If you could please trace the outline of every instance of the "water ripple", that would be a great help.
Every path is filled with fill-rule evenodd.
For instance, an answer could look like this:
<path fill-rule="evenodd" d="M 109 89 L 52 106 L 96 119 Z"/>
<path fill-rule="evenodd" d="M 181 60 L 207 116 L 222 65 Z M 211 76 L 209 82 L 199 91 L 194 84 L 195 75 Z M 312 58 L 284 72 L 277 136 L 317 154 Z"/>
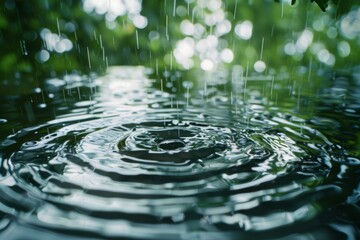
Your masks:
<path fill-rule="evenodd" d="M 336 183 L 340 179 L 346 179 L 350 171 L 359 171 L 350 167 L 360 165 L 357 158 L 348 156 L 340 146 L 332 143 L 321 133 L 308 125 L 301 118 L 282 113 L 264 111 L 261 115 L 258 111 L 234 118 L 232 105 L 227 111 L 224 104 L 217 109 L 201 110 L 194 105 L 184 109 L 174 108 L 150 107 L 146 104 L 169 102 L 170 95 L 162 94 L 150 89 L 155 94 L 142 101 L 143 88 L 136 89 L 134 97 L 129 86 L 125 87 L 127 94 L 113 86 L 117 90 L 108 95 L 99 94 L 96 100 L 76 104 L 75 108 L 90 108 L 90 112 L 72 115 L 65 114 L 36 127 L 24 129 L 1 142 L 2 186 L 0 190 L 1 210 L 7 215 L 16 217 L 21 224 L 77 236 L 90 236 L 102 238 L 116 238 L 123 237 L 147 239 L 237 239 L 241 236 L 247 238 L 266 238 L 267 234 L 279 237 L 289 236 L 299 230 L 306 233 L 305 224 L 313 229 L 325 227 L 317 221 L 332 216 L 330 208 L 344 201 L 350 193 Z M 114 106 L 138 106 L 140 111 L 123 109 L 109 111 Z M 111 103 L 104 101 L 101 97 L 112 99 Z"/>

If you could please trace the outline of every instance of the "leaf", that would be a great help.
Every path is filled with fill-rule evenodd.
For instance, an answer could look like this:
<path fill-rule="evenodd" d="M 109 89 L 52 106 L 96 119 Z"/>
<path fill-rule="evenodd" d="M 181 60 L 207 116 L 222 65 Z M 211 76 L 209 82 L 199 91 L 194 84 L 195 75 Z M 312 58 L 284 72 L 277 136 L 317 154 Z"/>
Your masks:
<path fill-rule="evenodd" d="M 310 0 L 313 2 L 315 1 L 321 9 L 321 10 L 325 12 L 328 5 L 329 0 Z"/>
<path fill-rule="evenodd" d="M 310 1 L 313 2 L 315 1 L 317 4 L 321 9 L 321 10 L 325 12 L 328 5 L 329 0 L 312 0 Z M 296 0 L 291 0 L 291 5 L 294 5 L 296 2 Z M 279 3 L 280 1 L 281 0 L 276 0 L 274 1 Z"/>

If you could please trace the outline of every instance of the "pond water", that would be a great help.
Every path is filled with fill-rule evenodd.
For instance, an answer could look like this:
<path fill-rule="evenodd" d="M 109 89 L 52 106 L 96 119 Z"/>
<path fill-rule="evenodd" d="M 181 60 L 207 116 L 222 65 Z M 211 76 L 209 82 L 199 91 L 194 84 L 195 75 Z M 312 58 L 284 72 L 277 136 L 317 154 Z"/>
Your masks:
<path fill-rule="evenodd" d="M 93 0 L 74 1 L 70 0 L 24 1 L 5 0 L 0 13 L 0 239 L 12 240 L 83 239 L 302 239 L 360 239 L 360 39 L 360 6 L 356 0 L 332 1 L 339 5 L 326 5 L 326 1 L 183 0 L 165 0 L 156 5 L 152 1 L 126 0 L 99 1 Z"/>
<path fill-rule="evenodd" d="M 160 82 L 152 78 L 155 74 L 143 67 L 109 67 L 108 72 L 103 76 L 70 75 L 46 80 L 41 91 L 37 90 L 26 99 L 9 99 L 1 102 L 1 109 L 6 109 L 8 119 L 1 122 L 3 136 L 13 128 L 14 133 L 4 136 L 0 147 L 1 171 L 1 239 L 42 239 L 85 238 L 190 239 L 355 239 L 359 237 L 359 180 L 360 164 L 358 146 L 360 109 L 359 73 L 346 76 L 322 75 L 322 79 L 330 85 L 315 90 L 316 95 L 288 94 L 279 101 L 275 96 L 287 90 L 276 84 L 284 80 L 260 76 L 248 77 L 223 70 L 210 74 L 196 72 L 197 86 L 185 80 L 192 75 L 187 72 L 163 73 L 169 78 Z M 32 118 L 33 126 L 22 126 L 20 122 L 27 122 L 26 118 Z"/>

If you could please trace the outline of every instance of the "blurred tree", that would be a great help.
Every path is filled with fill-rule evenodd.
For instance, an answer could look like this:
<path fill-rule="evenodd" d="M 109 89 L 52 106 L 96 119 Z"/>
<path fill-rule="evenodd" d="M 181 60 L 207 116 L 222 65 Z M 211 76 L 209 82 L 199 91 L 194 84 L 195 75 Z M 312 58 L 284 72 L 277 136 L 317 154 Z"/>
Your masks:
<path fill-rule="evenodd" d="M 108 64 L 134 65 L 141 65 L 164 68 L 171 64 L 175 68 L 180 66 L 173 58 L 174 50 L 181 40 L 189 38 L 199 41 L 214 34 L 217 28 L 224 28 L 230 23 L 230 32 L 225 32 L 217 35 L 218 41 L 218 52 L 228 48 L 234 52 L 234 62 L 241 65 L 252 64 L 261 58 L 268 60 L 268 64 L 275 68 L 281 68 L 286 60 L 298 59 L 307 65 L 312 53 L 306 52 L 301 55 L 284 55 L 284 46 L 297 38 L 307 26 L 310 19 L 321 19 L 325 14 L 315 8 L 309 9 L 308 1 L 292 1 L 293 4 L 297 3 L 297 10 L 281 12 L 280 4 L 273 4 L 274 0 L 262 1 L 243 1 L 239 0 L 225 1 L 212 1 L 215 5 L 220 3 L 220 11 L 210 6 L 205 7 L 210 1 L 193 1 L 189 0 L 181 1 L 142 1 L 141 15 L 146 17 L 147 21 L 146 27 L 136 26 L 136 15 L 126 11 L 110 21 L 105 11 L 94 8 L 86 11 L 84 6 L 87 1 L 61 0 L 32 1 L 12 0 L 4 0 L 0 9 L 0 46 L 1 52 L 0 63 L 1 83 L 10 83 L 37 85 L 39 80 L 49 75 L 68 73 L 72 71 L 87 72 L 91 71 L 98 72 L 105 71 Z M 340 6 L 335 11 L 333 23 L 351 10 L 353 6 L 358 6 L 357 0 L 342 1 L 338 0 L 332 0 L 333 4 Z M 252 30 L 252 38 L 248 40 L 239 39 L 234 32 L 235 27 L 247 20 L 254 24 Z M 318 32 L 317 39 L 325 45 L 330 44 L 329 51 L 336 51 L 337 43 L 326 36 L 330 34 L 326 23 L 322 30 Z M 196 25 L 195 31 L 203 31 L 197 38 L 184 33 L 180 26 L 186 21 Z M 329 0 L 311 0 L 316 2 L 323 11 Z M 213 18 L 220 17 L 216 14 L 223 15 L 224 21 L 214 24 L 209 22 Z M 349 45 L 357 40 L 350 39 L 343 44 L 345 49 Z M 194 64 L 200 63 L 201 59 L 193 57 Z M 265 44 L 266 49 L 260 53 L 260 48 Z M 118 0 L 127 7 L 125 0 Z M 98 4 L 95 0 L 90 2 Z"/>

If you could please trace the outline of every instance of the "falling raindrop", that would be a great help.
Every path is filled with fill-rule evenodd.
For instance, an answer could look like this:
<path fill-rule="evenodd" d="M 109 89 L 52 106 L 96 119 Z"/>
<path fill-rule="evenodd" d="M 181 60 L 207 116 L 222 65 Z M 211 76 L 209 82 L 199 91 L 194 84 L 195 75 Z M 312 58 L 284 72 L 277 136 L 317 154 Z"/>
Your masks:
<path fill-rule="evenodd" d="M 310 58 L 308 70 L 308 76 L 307 81 L 310 82 L 312 70 L 312 58 Z"/>
<path fill-rule="evenodd" d="M 264 59 L 263 58 L 264 43 L 264 38 L 263 36 L 262 40 L 260 54 L 260 60 Z"/>
<path fill-rule="evenodd" d="M 276 77 L 272 76 L 271 85 L 271 90 L 270 95 L 272 100 L 273 95 L 274 83 L 275 78 Z"/>
<path fill-rule="evenodd" d="M 28 55 L 28 54 L 25 41 L 23 40 L 21 40 L 20 43 L 20 47 L 22 55 L 26 55 L 24 56 Z"/>
<path fill-rule="evenodd" d="M 238 0 L 235 0 L 235 4 L 234 9 L 233 18 L 235 21 L 236 17 L 236 15 L 237 11 L 236 13 L 237 9 L 237 4 Z"/>
<path fill-rule="evenodd" d="M 246 99 L 246 97 L 247 83 L 248 79 L 249 67 L 249 61 L 247 61 L 246 69 L 245 73 L 244 84 L 243 97 L 244 103 Z"/>
<path fill-rule="evenodd" d="M 173 51 L 171 51 L 170 54 L 170 69 L 172 72 L 173 66 Z"/>
<path fill-rule="evenodd" d="M 139 41 L 138 30 L 135 31 L 136 35 L 136 44 L 138 51 L 139 49 Z"/>
<path fill-rule="evenodd" d="M 57 26 L 58 34 L 59 39 L 61 39 L 61 34 L 60 29 L 59 20 L 60 19 L 56 18 L 57 22 Z"/>
<path fill-rule="evenodd" d="M 175 17 L 176 11 L 176 0 L 174 0 L 173 7 L 173 17 Z"/>
<path fill-rule="evenodd" d="M 88 63 L 89 69 L 91 69 L 91 62 L 90 58 L 89 47 L 87 47 L 87 51 Z"/>
<path fill-rule="evenodd" d="M 166 23 L 165 28 L 166 34 L 166 38 L 169 42 L 169 28 L 168 24 L 169 26 L 168 19 L 168 15 L 166 15 Z"/>
<path fill-rule="evenodd" d="M 190 0 L 187 0 L 187 16 L 191 15 L 190 14 Z"/>

